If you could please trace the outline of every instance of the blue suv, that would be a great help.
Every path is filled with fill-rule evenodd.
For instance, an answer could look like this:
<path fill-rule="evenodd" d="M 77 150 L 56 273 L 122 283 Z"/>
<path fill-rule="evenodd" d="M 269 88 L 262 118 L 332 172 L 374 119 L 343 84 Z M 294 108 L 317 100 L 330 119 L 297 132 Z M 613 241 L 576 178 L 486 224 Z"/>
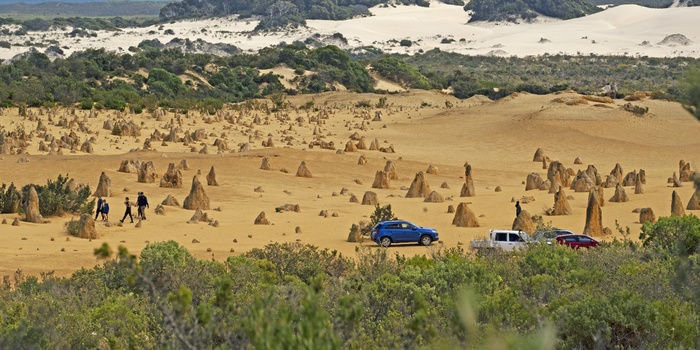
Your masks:
<path fill-rule="evenodd" d="M 382 247 L 388 247 L 393 243 L 415 242 L 420 244 L 426 246 L 439 239 L 437 230 L 433 228 L 424 228 L 407 221 L 396 220 L 390 221 L 382 221 L 375 225 L 371 231 L 370 238 Z"/>

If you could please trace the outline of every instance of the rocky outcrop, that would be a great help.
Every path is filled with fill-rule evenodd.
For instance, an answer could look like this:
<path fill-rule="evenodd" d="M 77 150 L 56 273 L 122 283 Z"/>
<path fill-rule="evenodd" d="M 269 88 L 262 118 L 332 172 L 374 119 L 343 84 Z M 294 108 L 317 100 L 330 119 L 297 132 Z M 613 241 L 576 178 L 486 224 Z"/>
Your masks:
<path fill-rule="evenodd" d="M 351 139 L 346 144 L 344 151 L 347 152 L 357 152 L 357 150 L 358 150 L 356 146 Z"/>
<path fill-rule="evenodd" d="M 183 184 L 183 177 L 181 172 L 176 167 L 174 163 L 169 163 L 168 169 L 162 177 L 160 181 L 160 187 L 165 188 L 182 188 Z"/>
<path fill-rule="evenodd" d="M 564 189 L 560 187 L 560 190 L 554 194 L 554 206 L 552 211 L 552 215 L 572 215 L 572 210 L 568 202 Z"/>
<path fill-rule="evenodd" d="M 162 205 L 169 206 L 180 207 L 180 204 L 178 200 L 173 196 L 169 194 L 161 203 Z"/>
<path fill-rule="evenodd" d="M 118 172 L 131 173 L 138 173 L 138 170 L 140 166 L 140 163 L 135 162 L 132 160 L 123 160 L 120 165 L 118 171 L 117 169 Z"/>
<path fill-rule="evenodd" d="M 392 161 L 388 160 L 384 168 L 384 173 L 385 171 L 388 175 L 389 180 L 398 180 L 399 178 L 397 173 L 397 169 L 395 163 Z"/>
<path fill-rule="evenodd" d="M 267 219 L 264 211 L 262 211 L 256 218 L 254 221 L 254 224 L 257 225 L 270 225 L 270 223 L 268 219 Z"/>
<path fill-rule="evenodd" d="M 440 203 L 444 202 L 444 198 L 442 195 L 435 191 L 432 191 L 427 197 L 426 195 L 424 202 L 436 203 Z"/>
<path fill-rule="evenodd" d="M 588 203 L 586 213 L 586 221 L 583 233 L 584 234 L 595 237 L 602 236 L 603 234 L 602 213 L 602 209 L 600 205 L 600 200 L 598 197 L 598 192 L 595 190 L 591 190 L 589 193 Z"/>
<path fill-rule="evenodd" d="M 312 178 L 313 176 L 311 172 L 304 161 L 303 160 L 297 170 L 296 177 Z"/>
<path fill-rule="evenodd" d="M 550 184 L 549 193 L 554 193 L 561 187 L 566 187 L 570 185 L 570 177 L 566 168 L 561 162 L 557 161 L 552 161 L 549 166 L 547 174 L 547 178 Z"/>
<path fill-rule="evenodd" d="M 425 179 L 424 175 L 422 171 L 419 171 L 415 176 L 405 197 L 408 198 L 413 198 L 424 197 L 430 194 L 431 190 L 429 185 Z"/>
<path fill-rule="evenodd" d="M 96 230 L 94 218 L 91 214 L 83 213 L 80 218 L 77 224 L 77 230 L 73 232 L 77 237 L 85 239 L 95 239 L 99 238 Z"/>
<path fill-rule="evenodd" d="M 269 159 L 266 157 L 265 156 L 262 160 L 260 168 L 262 170 L 272 170 L 270 164 Z"/>
<path fill-rule="evenodd" d="M 376 193 L 371 191 L 367 191 L 363 196 L 363 198 L 361 204 L 364 205 L 371 205 L 375 206 L 379 204 L 378 198 Z"/>
<path fill-rule="evenodd" d="M 107 176 L 105 172 L 101 172 L 97 187 L 92 196 L 99 197 L 111 197 L 112 195 L 111 179 Z"/>
<path fill-rule="evenodd" d="M 204 188 L 200 182 L 198 176 L 194 176 L 192 182 L 191 189 L 189 195 L 185 199 L 183 203 L 183 209 L 194 210 L 200 209 L 203 210 L 210 210 L 210 201 L 208 197 L 205 192 Z"/>
<path fill-rule="evenodd" d="M 623 170 L 620 164 L 618 163 L 617 163 L 607 178 L 605 183 L 604 183 L 603 187 L 610 188 L 615 187 L 620 183 L 622 182 L 623 178 Z"/>
<path fill-rule="evenodd" d="M 643 194 L 644 192 L 642 185 L 642 182 L 640 176 L 642 175 L 639 173 L 638 172 L 635 176 L 635 186 L 634 193 L 637 194 Z"/>
<path fill-rule="evenodd" d="M 38 195 L 34 187 L 35 186 L 30 186 L 27 195 L 27 197 L 24 202 L 24 209 L 26 217 L 26 222 L 37 223 L 43 223 L 43 218 L 41 214 L 39 208 L 39 204 L 40 206 Z"/>
<path fill-rule="evenodd" d="M 155 172 L 155 167 L 152 161 L 142 162 L 138 171 L 138 183 L 151 183 L 155 182 L 156 175 Z"/>
<path fill-rule="evenodd" d="M 652 209 L 653 208 L 643 208 L 640 210 L 639 223 L 643 224 L 647 222 L 656 222 L 656 217 Z"/>
<path fill-rule="evenodd" d="M 691 197 L 686 208 L 686 210 L 700 210 L 700 189 L 697 189 Z"/>
<path fill-rule="evenodd" d="M 689 162 L 685 163 L 682 159 L 679 163 L 679 180 L 682 182 L 689 182 L 693 180 L 693 171 L 691 170 L 691 166 Z"/>
<path fill-rule="evenodd" d="M 207 183 L 209 186 L 219 186 L 218 182 L 216 178 L 216 174 L 214 166 L 212 166 L 209 173 L 206 175 Z"/>
<path fill-rule="evenodd" d="M 437 167 L 436 167 L 431 164 L 427 169 L 426 172 L 426 174 L 437 175 L 439 175 L 439 171 Z"/>
<path fill-rule="evenodd" d="M 548 181 L 543 180 L 539 174 L 537 173 L 530 173 L 527 177 L 525 191 L 531 190 L 535 190 L 536 189 L 541 190 L 545 190 L 550 188 L 550 185 Z"/>
<path fill-rule="evenodd" d="M 386 172 L 380 170 L 376 172 L 374 181 L 372 185 L 372 188 L 383 189 L 389 189 L 390 187 L 390 183 L 388 175 Z"/>
<path fill-rule="evenodd" d="M 570 188 L 576 192 L 589 192 L 591 188 L 595 188 L 595 181 L 591 178 L 587 172 L 581 171 L 579 171 L 573 180 Z"/>
<path fill-rule="evenodd" d="M 363 165 L 367 164 L 367 159 L 365 155 L 361 155 L 358 159 L 358 165 Z"/>
<path fill-rule="evenodd" d="M 528 233 L 535 233 L 535 227 L 533 219 L 531 215 L 527 210 L 523 209 L 513 222 L 512 226 L 512 230 L 517 230 L 522 231 Z"/>
<path fill-rule="evenodd" d="M 533 158 L 533 162 L 541 162 L 547 158 L 544 153 L 544 151 L 540 148 L 538 148 L 535 153 Z"/>
<path fill-rule="evenodd" d="M 467 205 L 468 204 L 463 202 L 458 205 L 456 210 L 455 215 L 453 219 L 452 224 L 458 227 L 480 227 L 476 216 Z"/>
<path fill-rule="evenodd" d="M 671 213 L 672 215 L 679 216 L 683 216 L 685 215 L 685 211 L 680 197 L 675 190 L 674 190 L 672 194 Z"/>
<path fill-rule="evenodd" d="M 629 201 L 629 197 L 628 197 L 624 188 L 620 183 L 618 183 L 615 189 L 615 194 L 608 200 L 611 202 L 627 202 Z"/>
<path fill-rule="evenodd" d="M 362 236 L 361 230 L 359 225 L 355 224 L 352 224 L 347 240 L 349 242 L 356 243 L 361 242 Z"/>
<path fill-rule="evenodd" d="M 465 183 L 464 183 L 460 193 L 460 197 L 471 197 L 475 196 L 475 190 L 473 182 L 472 173 L 472 169 L 471 165 L 467 164 L 466 163 L 465 172 Z"/>
<path fill-rule="evenodd" d="M 186 159 L 182 159 L 178 165 L 177 168 L 180 170 L 190 170 L 190 167 L 187 160 Z"/>

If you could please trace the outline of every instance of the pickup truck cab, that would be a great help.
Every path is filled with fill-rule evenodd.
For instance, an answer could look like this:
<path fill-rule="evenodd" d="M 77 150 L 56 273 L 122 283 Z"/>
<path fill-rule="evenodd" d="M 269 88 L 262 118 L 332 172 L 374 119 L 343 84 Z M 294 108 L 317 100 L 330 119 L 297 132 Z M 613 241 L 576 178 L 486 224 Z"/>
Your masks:
<path fill-rule="evenodd" d="M 510 251 L 527 247 L 527 244 L 531 241 L 530 237 L 526 232 L 513 230 L 501 230 L 493 229 L 489 231 L 489 236 L 487 240 L 476 240 L 471 242 L 470 245 L 471 249 L 475 250 L 484 249 L 501 249 L 505 251 Z"/>

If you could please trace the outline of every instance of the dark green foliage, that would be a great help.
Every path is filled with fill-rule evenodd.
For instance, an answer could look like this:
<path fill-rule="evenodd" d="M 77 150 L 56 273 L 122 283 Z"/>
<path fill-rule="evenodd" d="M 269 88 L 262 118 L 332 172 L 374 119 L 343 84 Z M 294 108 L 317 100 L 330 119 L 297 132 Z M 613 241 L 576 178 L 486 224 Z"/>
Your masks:
<path fill-rule="evenodd" d="M 39 209 L 42 216 L 62 215 L 68 213 L 81 213 L 82 210 L 92 193 L 89 186 L 79 186 L 76 190 L 72 191 L 68 185 L 68 176 L 63 176 L 59 174 L 55 181 L 48 179 L 46 185 L 40 185 L 30 184 L 26 185 L 22 188 L 23 200 L 25 202 L 30 186 L 34 186 L 38 196 L 40 205 Z M 92 213 L 92 207 L 88 210 Z"/>
<path fill-rule="evenodd" d="M 694 117 L 700 120 L 700 70 L 697 66 L 688 71 L 686 75 L 686 79 L 684 95 L 682 98 L 682 101 L 686 110 L 691 113 Z"/>
<path fill-rule="evenodd" d="M 104 28 L 143 26 L 155 23 L 163 3 L 158 1 L 125 1 L 97 2 L 92 1 L 88 4 L 68 2 L 63 2 L 58 7 L 56 3 L 48 2 L 29 4 L 21 2 L 7 3 L 0 7 L 0 16 L 5 17 L 25 18 L 29 16 L 36 16 L 40 14 L 42 18 L 59 27 L 67 26 L 76 27 L 85 22 L 92 23 L 104 23 Z M 2 18 L 9 24 L 22 24 L 24 21 Z M 36 19 L 31 19 L 27 21 L 36 21 Z M 130 17 L 129 20 L 123 17 Z"/>
<path fill-rule="evenodd" d="M 372 64 L 373 69 L 382 76 L 390 80 L 401 83 L 402 86 L 421 89 L 431 89 L 431 84 L 426 77 L 421 74 L 416 68 L 394 57 L 385 57 L 374 61 Z"/>
<path fill-rule="evenodd" d="M 568 19 L 575 18 L 600 11 L 600 9 L 582 0 L 476 0 L 472 0 L 465 5 L 464 10 L 471 12 L 471 17 L 468 22 L 481 21 L 507 21 L 516 22 L 522 20 L 528 21 L 536 17 L 538 13 L 546 16 L 564 19 Z"/>
<path fill-rule="evenodd" d="M 163 69 L 159 68 L 154 68 L 149 73 L 147 83 L 149 86 L 149 91 L 153 93 L 160 98 L 171 98 L 186 89 L 178 76 Z"/>
<path fill-rule="evenodd" d="M 19 211 L 21 200 L 21 194 L 12 182 L 8 187 L 4 182 L 0 188 L 0 213 L 16 213 Z"/>
<path fill-rule="evenodd" d="M 259 97 L 258 86 L 256 82 L 258 78 L 258 71 L 251 68 L 244 68 L 240 67 L 233 69 L 225 69 L 213 75 L 209 80 L 210 84 L 230 94 L 235 97 L 234 101 L 240 101 L 257 97 Z"/>
<path fill-rule="evenodd" d="M 687 256 L 697 253 L 700 246 L 700 219 L 696 216 L 691 214 L 681 217 L 674 216 L 668 217 L 661 217 L 658 221 L 653 223 L 649 222 L 643 225 L 640 237 L 644 245 L 670 255 Z"/>
<path fill-rule="evenodd" d="M 461 99 L 476 94 L 482 94 L 494 99 L 501 98 L 516 90 L 517 86 L 523 84 L 533 84 L 552 91 L 558 91 L 569 88 L 585 94 L 598 91 L 612 76 L 617 83 L 621 93 L 649 90 L 650 85 L 656 90 L 665 92 L 673 100 L 681 100 L 687 89 L 678 87 L 678 80 L 688 71 L 687 66 L 696 64 L 696 60 L 691 58 L 681 58 L 667 59 L 647 57 L 578 56 L 546 55 L 538 57 L 501 57 L 467 56 L 436 49 L 412 56 L 400 55 L 393 56 L 415 67 L 438 88 L 445 88 L 452 86 Z"/>
<path fill-rule="evenodd" d="M 674 0 L 587 0 L 590 4 L 597 5 L 615 5 L 634 4 L 647 7 L 654 8 L 665 8 L 669 7 L 673 4 Z M 687 6 L 693 6 L 691 3 Z"/>
<path fill-rule="evenodd" d="M 390 203 L 384 206 L 380 206 L 377 204 L 375 208 L 375 211 L 371 214 L 370 219 L 370 223 L 369 227 L 370 229 L 378 223 L 382 221 L 395 220 L 398 219 L 393 212 Z"/>
<path fill-rule="evenodd" d="M 321 0 L 292 0 L 288 1 L 276 0 L 259 0 L 255 1 L 241 0 L 204 0 L 200 1 L 185 0 L 170 3 L 161 9 L 160 16 L 162 22 L 178 18 L 191 18 L 228 16 L 232 14 L 239 14 L 240 18 L 246 18 L 252 15 L 262 16 L 261 21 L 255 30 L 265 30 L 279 27 L 305 25 L 305 20 L 310 19 L 339 20 L 349 19 L 358 16 L 370 15 L 368 8 L 381 4 L 388 4 L 388 0 L 345 0 L 341 1 Z M 427 7 L 431 4 L 426 0 L 400 0 L 399 2 L 407 5 L 414 4 L 420 6 Z M 448 0 L 444 3 L 463 5 L 462 0 Z"/>

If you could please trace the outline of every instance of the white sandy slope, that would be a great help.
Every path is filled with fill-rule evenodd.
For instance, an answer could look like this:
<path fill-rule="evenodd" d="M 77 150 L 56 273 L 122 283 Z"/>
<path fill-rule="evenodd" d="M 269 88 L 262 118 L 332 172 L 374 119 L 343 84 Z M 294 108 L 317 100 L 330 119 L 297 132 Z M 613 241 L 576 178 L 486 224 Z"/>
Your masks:
<path fill-rule="evenodd" d="M 342 21 L 308 20 L 308 28 L 270 33 L 251 33 L 258 21 L 238 20 L 234 17 L 171 23 L 144 28 L 127 28 L 120 32 L 98 32 L 95 38 L 71 38 L 66 35 L 72 28 L 47 33 L 29 33 L 28 37 L 8 35 L 0 35 L 0 41 L 8 41 L 14 45 L 9 49 L 0 49 L 0 59 L 8 59 L 30 48 L 26 46 L 13 46 L 28 41 L 37 43 L 56 39 L 67 54 L 89 48 L 103 48 L 119 52 L 128 52 L 128 48 L 146 39 L 159 39 L 162 43 L 176 38 L 232 44 L 244 50 L 255 50 L 284 42 L 302 41 L 317 33 L 326 36 L 341 32 L 348 40 L 347 48 L 372 45 L 388 52 L 410 53 L 437 48 L 469 55 L 496 54 L 510 56 L 523 56 L 553 54 L 584 55 L 621 55 L 663 57 L 689 56 L 700 57 L 700 27 L 696 24 L 700 15 L 700 7 L 653 9 L 632 5 L 614 7 L 590 16 L 564 21 L 548 19 L 529 24 L 490 23 L 467 24 L 469 16 L 461 7 L 433 2 L 429 8 L 415 6 L 377 7 L 371 9 L 373 16 Z M 694 43 L 688 45 L 658 45 L 666 36 L 672 34 L 682 34 Z M 410 39 L 415 43 L 409 48 L 398 45 L 400 39 Z M 443 38 L 455 39 L 452 44 L 440 44 Z M 174 35 L 162 34 L 169 29 L 173 30 Z M 550 42 L 538 43 L 543 38 Z M 649 45 L 640 45 L 646 41 Z"/>

